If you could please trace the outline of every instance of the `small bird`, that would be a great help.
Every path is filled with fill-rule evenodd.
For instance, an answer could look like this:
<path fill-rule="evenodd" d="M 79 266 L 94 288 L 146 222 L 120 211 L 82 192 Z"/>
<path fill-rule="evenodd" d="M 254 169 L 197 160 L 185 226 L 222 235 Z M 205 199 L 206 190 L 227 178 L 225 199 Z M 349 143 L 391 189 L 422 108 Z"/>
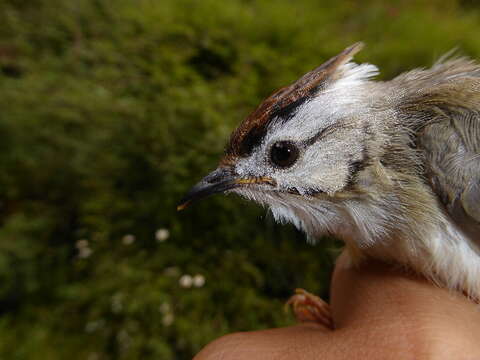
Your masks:
<path fill-rule="evenodd" d="M 215 193 L 235 193 L 268 207 L 276 220 L 282 223 L 290 222 L 305 232 L 311 242 L 327 234 L 344 241 L 350 265 L 354 266 L 369 258 L 403 266 L 420 274 L 441 286 L 461 291 L 474 300 L 480 299 L 480 65 L 468 58 L 445 55 L 429 69 L 415 69 L 402 74 L 389 81 L 373 81 L 378 72 L 376 65 L 352 63 L 352 57 L 364 46 L 357 42 L 292 84 L 275 92 L 261 103 L 239 126 L 232 134 L 225 153 L 217 168 L 191 189 L 177 208 L 182 209 L 191 202 Z M 300 290 L 293 301 L 327 311 L 321 300 Z"/>

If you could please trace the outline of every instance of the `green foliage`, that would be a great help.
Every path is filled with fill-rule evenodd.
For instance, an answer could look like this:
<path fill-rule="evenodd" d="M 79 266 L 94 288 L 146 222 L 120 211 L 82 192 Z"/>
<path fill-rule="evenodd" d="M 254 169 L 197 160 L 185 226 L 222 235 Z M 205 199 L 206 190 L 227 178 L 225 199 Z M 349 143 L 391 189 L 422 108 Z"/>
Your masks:
<path fill-rule="evenodd" d="M 412 67 L 430 65 L 439 55 L 456 46 L 471 56 L 480 56 L 479 9 L 474 1 L 397 1 L 395 5 L 382 1 L 348 1 L 146 0 L 78 0 L 3 0 L 0 4 L 0 292 L 0 359 L 187 359 L 209 341 L 228 332 L 286 325 L 292 321 L 283 311 L 283 303 L 297 286 L 327 296 L 334 243 L 328 239 L 312 247 L 292 227 L 275 225 L 264 210 L 233 197 L 214 197 L 178 214 L 174 206 L 188 188 L 216 164 L 230 131 L 270 91 L 290 82 L 356 40 L 365 40 L 368 46 L 357 59 L 378 64 L 385 78 Z"/>

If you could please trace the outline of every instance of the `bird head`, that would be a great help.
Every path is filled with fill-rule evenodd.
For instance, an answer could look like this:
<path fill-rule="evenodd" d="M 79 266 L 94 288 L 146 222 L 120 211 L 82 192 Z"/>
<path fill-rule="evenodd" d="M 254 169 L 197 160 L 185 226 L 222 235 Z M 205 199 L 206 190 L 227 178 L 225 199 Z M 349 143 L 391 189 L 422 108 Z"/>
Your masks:
<path fill-rule="evenodd" d="M 361 171 L 368 160 L 369 134 L 372 113 L 369 104 L 369 78 L 377 74 L 377 68 L 369 64 L 358 65 L 351 62 L 352 57 L 361 49 L 362 44 L 357 42 L 292 84 L 275 92 L 261 103 L 239 126 L 232 134 L 224 156 L 216 169 L 195 185 L 185 197 L 178 208 L 183 209 L 191 202 L 215 193 L 233 192 L 269 207 L 278 220 L 292 222 L 313 237 L 319 235 L 319 221 L 323 232 L 332 232 L 335 202 L 355 181 L 357 172 Z M 312 213 L 323 214 L 315 222 Z"/>

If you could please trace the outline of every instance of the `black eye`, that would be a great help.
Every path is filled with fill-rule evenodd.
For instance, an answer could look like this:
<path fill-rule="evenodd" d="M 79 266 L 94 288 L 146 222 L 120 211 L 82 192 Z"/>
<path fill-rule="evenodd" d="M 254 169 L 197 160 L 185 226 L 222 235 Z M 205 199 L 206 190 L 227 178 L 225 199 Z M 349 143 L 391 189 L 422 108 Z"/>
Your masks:
<path fill-rule="evenodd" d="M 270 159 L 273 164 L 277 166 L 282 168 L 286 168 L 292 166 L 296 161 L 298 159 L 299 153 L 298 147 L 293 143 L 289 141 L 279 141 L 274 144 L 271 148 L 270 153 Z"/>

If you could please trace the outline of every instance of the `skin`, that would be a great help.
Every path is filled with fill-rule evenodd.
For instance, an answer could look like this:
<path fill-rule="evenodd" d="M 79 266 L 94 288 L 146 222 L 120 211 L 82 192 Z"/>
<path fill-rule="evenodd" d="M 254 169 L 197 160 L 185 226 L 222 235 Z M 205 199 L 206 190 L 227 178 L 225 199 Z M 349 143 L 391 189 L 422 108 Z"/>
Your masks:
<path fill-rule="evenodd" d="M 334 271 L 331 292 L 332 296 L 330 305 L 336 329 L 332 331 L 314 323 L 305 323 L 289 327 L 231 334 L 222 337 L 208 344 L 193 360 L 259 360 L 280 359 L 284 360 L 329 359 L 472 359 L 480 359 L 480 309 L 478 305 L 461 294 L 437 287 L 426 280 L 379 262 L 371 261 L 355 269 L 347 269 L 345 256 L 341 256 Z"/>

